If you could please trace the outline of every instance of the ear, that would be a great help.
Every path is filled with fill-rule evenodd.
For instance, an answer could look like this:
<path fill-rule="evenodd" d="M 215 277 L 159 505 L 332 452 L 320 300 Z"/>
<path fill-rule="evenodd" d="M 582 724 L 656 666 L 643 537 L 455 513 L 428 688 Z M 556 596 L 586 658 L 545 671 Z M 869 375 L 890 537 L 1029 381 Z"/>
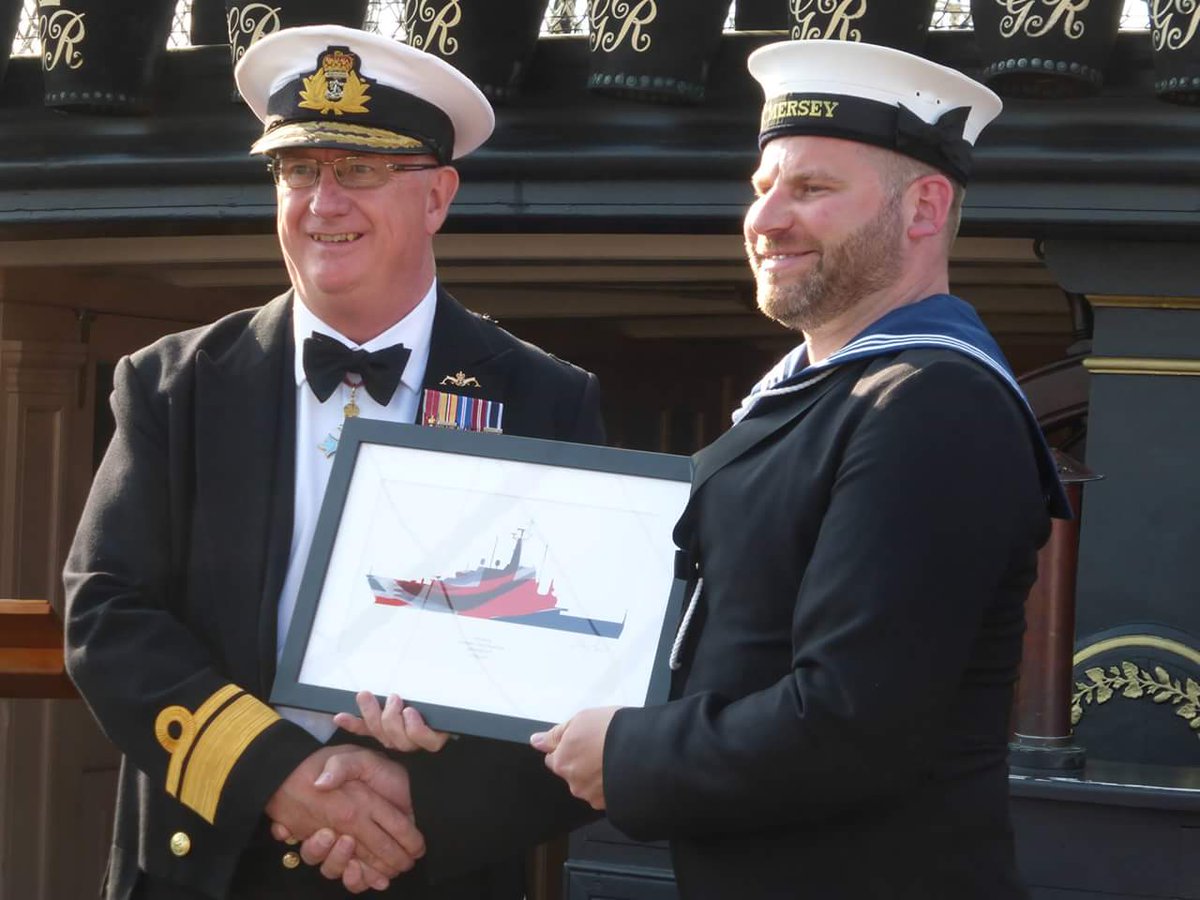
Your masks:
<path fill-rule="evenodd" d="M 427 233 L 432 235 L 438 232 L 446 219 L 451 204 L 457 192 L 459 184 L 459 176 L 457 170 L 450 166 L 442 166 L 429 172 L 429 188 L 426 199 L 425 217 Z"/>
<path fill-rule="evenodd" d="M 936 236 L 943 233 L 954 201 L 954 187 L 947 176 L 937 173 L 919 177 L 908 188 L 908 237 L 914 240 Z"/>

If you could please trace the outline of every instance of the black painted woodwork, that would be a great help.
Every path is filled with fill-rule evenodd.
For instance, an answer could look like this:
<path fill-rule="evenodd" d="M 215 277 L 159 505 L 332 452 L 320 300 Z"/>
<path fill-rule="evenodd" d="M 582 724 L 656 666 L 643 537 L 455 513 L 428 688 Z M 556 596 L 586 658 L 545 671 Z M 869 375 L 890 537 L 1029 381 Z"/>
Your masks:
<path fill-rule="evenodd" d="M 1200 257 L 1192 243 L 1136 241 L 1047 240 L 1044 247 L 1047 265 L 1066 290 L 1095 297 L 1092 363 L 1089 400 L 1087 465 L 1106 478 L 1085 488 L 1082 510 L 1076 612 L 1076 654 L 1104 646 L 1110 648 L 1075 663 L 1073 692 L 1078 708 L 1075 736 L 1093 758 L 1145 763 L 1200 767 L 1200 715 L 1196 715 L 1195 688 L 1200 680 L 1200 569 L 1195 548 L 1200 547 L 1200 463 L 1200 303 L 1179 298 L 1200 297 Z"/>
<path fill-rule="evenodd" d="M 1018 865 L 1034 900 L 1200 900 L 1200 874 L 1193 862 L 1200 849 L 1200 773 L 1195 769 L 1089 762 L 1084 776 L 1077 778 L 1014 776 L 1009 781 Z M 574 832 L 564 878 L 566 900 L 678 900 L 665 843 L 641 844 L 630 841 L 603 820 Z M 803 871 L 796 871 L 796 899 L 805 900 Z"/>
<path fill-rule="evenodd" d="M 587 90 L 588 56 L 586 37 L 540 38 L 521 99 L 499 110 L 496 135 L 484 148 L 461 162 L 463 184 L 449 228 L 465 232 L 514 231 L 642 233 L 653 232 L 729 233 L 739 231 L 757 155 L 755 141 L 761 96 L 743 64 L 749 50 L 782 35 L 724 34 L 703 104 L 690 107 L 662 106 L 600 96 Z M 210 46 L 170 52 L 161 68 L 149 116 L 116 118 L 48 110 L 42 107 L 38 60 L 15 58 L 0 92 L 0 238 L 79 234 L 203 233 L 271 230 L 274 196 L 262 165 L 245 154 L 260 127 L 249 111 L 229 99 L 231 75 L 227 48 Z M 964 234 L 1058 238 L 1196 240 L 1200 235 L 1200 118 L 1194 110 L 1155 99 L 1148 34 L 1122 33 L 1100 97 L 1069 101 L 1010 100 L 998 121 L 982 136 L 965 215 Z M 933 32 L 925 52 L 933 59 L 974 74 L 980 64 L 971 32 Z"/>

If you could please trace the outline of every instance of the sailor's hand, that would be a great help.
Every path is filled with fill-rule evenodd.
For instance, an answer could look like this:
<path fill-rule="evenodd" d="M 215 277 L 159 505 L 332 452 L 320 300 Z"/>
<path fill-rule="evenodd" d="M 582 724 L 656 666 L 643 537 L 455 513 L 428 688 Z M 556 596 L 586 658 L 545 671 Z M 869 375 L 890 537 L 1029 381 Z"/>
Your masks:
<path fill-rule="evenodd" d="M 308 865 L 319 866 L 323 876 L 332 880 L 341 880 L 347 891 L 357 894 L 369 889 L 384 890 L 398 872 L 386 871 L 364 859 L 361 843 L 351 834 L 325 826 L 313 832 L 300 843 L 298 835 L 279 821 L 273 821 L 271 831 L 277 840 L 300 845 L 300 856 Z M 376 751 L 355 747 L 325 748 L 329 753 L 320 772 L 311 784 L 320 793 L 334 793 L 354 782 L 370 790 L 374 795 L 411 816 L 412 803 L 407 772 L 401 764 Z M 412 823 L 420 843 L 414 848 L 413 859 L 424 853 L 424 844 Z"/>
<path fill-rule="evenodd" d="M 337 726 L 356 735 L 374 737 L 383 747 L 403 752 L 422 750 L 433 752 L 441 750 L 450 738 L 449 734 L 430 729 L 417 709 L 405 705 L 397 695 L 390 694 L 381 710 L 376 696 L 371 691 L 362 691 L 355 696 L 362 718 L 346 713 L 338 713 L 333 720 Z"/>
<path fill-rule="evenodd" d="M 360 864 L 352 868 L 355 874 L 345 886 L 355 891 L 385 885 L 386 881 L 410 869 L 425 852 L 424 841 L 414 822 L 407 773 L 403 766 L 376 751 L 359 748 L 325 747 L 311 755 L 293 771 L 269 800 L 265 811 L 273 823 L 272 832 L 279 840 L 304 840 L 300 856 L 314 865 L 337 851 L 334 861 L 341 860 L 347 847 L 330 838 L 335 834 L 349 836 L 353 842 L 348 848 Z M 329 877 L 343 877 L 343 873 L 330 871 Z M 347 869 L 348 855 L 341 868 Z"/>
<path fill-rule="evenodd" d="M 351 894 L 357 894 L 371 889 L 382 891 L 390 887 L 390 880 L 356 857 L 357 845 L 354 838 L 345 834 L 338 836 L 331 829 L 323 828 L 316 832 L 300 845 L 300 854 L 304 862 L 312 866 L 318 866 L 322 875 L 329 880 L 341 880 L 344 888 Z"/>
<path fill-rule="evenodd" d="M 606 809 L 603 782 L 603 753 L 607 729 L 618 707 L 606 707 L 582 711 L 566 722 L 555 726 L 549 732 L 535 733 L 529 738 L 532 746 L 546 754 L 545 762 L 547 767 L 566 782 L 572 794 L 598 810 Z"/>

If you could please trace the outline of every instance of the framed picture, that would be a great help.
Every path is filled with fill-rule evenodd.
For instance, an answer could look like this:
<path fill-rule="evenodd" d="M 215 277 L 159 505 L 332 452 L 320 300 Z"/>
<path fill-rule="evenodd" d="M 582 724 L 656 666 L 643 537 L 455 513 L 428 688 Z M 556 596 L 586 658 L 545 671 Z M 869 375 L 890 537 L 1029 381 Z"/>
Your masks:
<path fill-rule="evenodd" d="M 396 693 L 438 730 L 519 741 L 590 706 L 643 705 L 666 700 L 669 684 L 668 658 L 686 587 L 676 576 L 672 527 L 688 501 L 691 462 L 689 458 L 501 435 L 426 428 L 354 418 L 345 423 L 271 697 L 273 703 L 331 712 L 356 712 L 355 692 Z"/>

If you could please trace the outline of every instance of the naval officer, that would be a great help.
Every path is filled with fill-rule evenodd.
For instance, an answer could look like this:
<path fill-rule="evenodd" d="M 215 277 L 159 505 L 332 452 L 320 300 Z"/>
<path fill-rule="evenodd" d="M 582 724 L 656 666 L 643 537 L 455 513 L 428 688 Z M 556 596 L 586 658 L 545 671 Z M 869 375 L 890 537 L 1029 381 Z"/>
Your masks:
<path fill-rule="evenodd" d="M 403 423 L 454 425 L 443 410 L 471 408 L 487 414 L 457 421 L 468 428 L 482 420 L 511 434 L 597 443 L 603 439 L 596 378 L 535 348 L 460 306 L 439 284 L 432 246 L 459 185 L 452 162 L 479 147 L 493 130 L 493 112 L 482 94 L 449 64 L 390 39 L 343 27 L 315 26 L 281 31 L 251 46 L 237 68 L 238 88 L 265 129 L 251 151 L 264 156 L 276 185 L 277 233 L 292 289 L 261 308 L 233 314 L 211 325 L 170 336 L 119 361 L 114 377 L 115 434 L 99 469 L 66 565 L 68 670 L 104 731 L 123 753 L 106 895 L 109 899 L 338 898 L 373 886 L 396 898 L 519 900 L 523 895 L 523 851 L 585 811 L 527 747 L 464 738 L 439 753 L 404 757 L 344 746 L 329 716 L 272 707 L 267 701 L 342 422 L 354 414 Z M 298 840 L 335 833 L 354 858 L 335 873 L 302 865 L 300 852 L 271 838 L 271 819 Z M 314 785 L 327 761 L 351 753 L 363 777 L 324 791 Z"/>

